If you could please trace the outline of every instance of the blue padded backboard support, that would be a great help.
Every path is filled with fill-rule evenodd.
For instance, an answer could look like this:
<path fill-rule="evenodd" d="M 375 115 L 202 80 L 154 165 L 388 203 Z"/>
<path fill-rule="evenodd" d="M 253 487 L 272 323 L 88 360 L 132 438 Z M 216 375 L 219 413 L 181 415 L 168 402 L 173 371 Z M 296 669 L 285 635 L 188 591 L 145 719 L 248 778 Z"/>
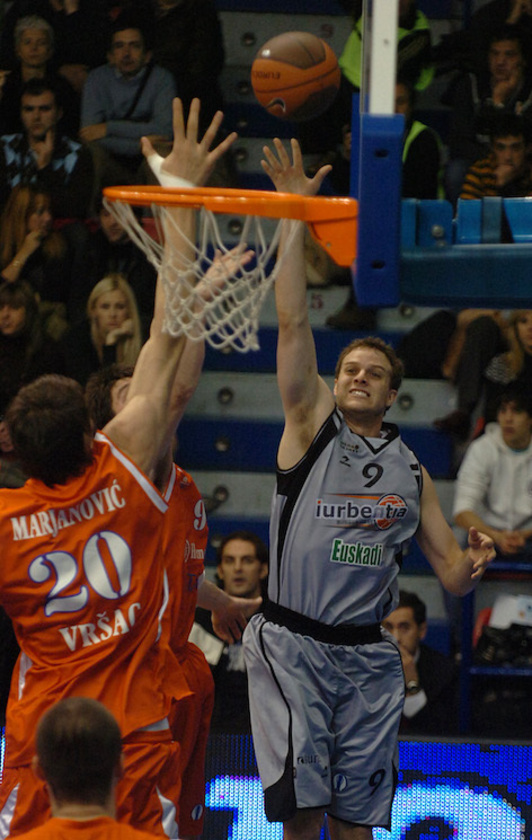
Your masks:
<path fill-rule="evenodd" d="M 480 200 L 459 200 L 456 219 L 452 220 L 452 207 L 446 201 L 403 201 L 399 287 L 402 301 L 421 305 L 434 306 L 513 308 L 526 308 L 532 304 L 532 286 L 530 271 L 532 259 L 532 199 L 489 197 Z M 509 243 L 501 242 L 504 210 L 513 241 Z"/>
<path fill-rule="evenodd" d="M 353 284 L 357 301 L 360 306 L 394 307 L 400 302 L 398 282 L 399 266 L 402 153 L 402 141 L 404 126 L 404 116 L 397 114 L 388 115 L 360 114 L 354 110 L 352 137 L 357 135 L 355 120 L 360 120 L 358 136 L 360 142 L 358 184 L 354 181 L 351 188 L 358 189 L 359 208 L 358 221 L 358 239 L 356 267 L 353 273 Z"/>

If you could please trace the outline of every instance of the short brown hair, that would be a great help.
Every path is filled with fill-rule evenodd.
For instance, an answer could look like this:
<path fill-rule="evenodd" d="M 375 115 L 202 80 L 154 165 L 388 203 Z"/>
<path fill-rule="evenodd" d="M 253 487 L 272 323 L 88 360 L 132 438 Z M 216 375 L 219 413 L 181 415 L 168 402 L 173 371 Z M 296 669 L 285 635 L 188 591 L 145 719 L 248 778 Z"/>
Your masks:
<path fill-rule="evenodd" d="M 85 398 L 92 424 L 95 429 L 103 429 L 114 416 L 112 405 L 112 389 L 115 383 L 123 379 L 133 377 L 134 365 L 115 363 L 97 370 L 90 376 L 85 387 Z"/>
<path fill-rule="evenodd" d="M 115 719 L 105 706 L 94 699 L 83 697 L 70 697 L 57 702 L 46 711 L 38 724 L 36 738 L 36 749 L 38 760 L 44 775 L 56 799 L 62 803 L 105 804 L 112 789 L 114 775 L 119 765 L 122 748 L 120 729 Z"/>
<path fill-rule="evenodd" d="M 73 380 L 56 374 L 49 374 L 40 377 L 20 390 L 9 405 L 5 418 L 8 425 L 15 451 L 27 475 L 40 480 L 49 486 L 65 483 L 69 478 L 80 475 L 92 460 L 92 452 L 88 446 L 86 437 L 92 431 L 81 385 Z"/>
<path fill-rule="evenodd" d="M 375 350 L 382 353 L 389 361 L 392 369 L 390 380 L 390 388 L 393 390 L 398 390 L 401 384 L 404 373 L 404 367 L 402 362 L 397 356 L 393 347 L 379 337 L 369 336 L 370 337 L 359 338 L 354 340 L 342 350 L 336 364 L 335 373 L 335 379 L 338 379 L 343 362 L 345 358 L 352 350 L 363 347 Z"/>

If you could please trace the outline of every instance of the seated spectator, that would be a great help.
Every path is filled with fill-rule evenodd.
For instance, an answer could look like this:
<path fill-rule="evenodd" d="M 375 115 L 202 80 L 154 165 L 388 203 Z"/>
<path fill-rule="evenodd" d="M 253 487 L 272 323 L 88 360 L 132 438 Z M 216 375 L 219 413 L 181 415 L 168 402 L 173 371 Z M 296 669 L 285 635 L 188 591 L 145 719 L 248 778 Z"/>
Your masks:
<path fill-rule="evenodd" d="M 447 196 L 454 204 L 459 195 L 468 168 L 476 161 L 488 154 L 490 149 L 490 139 L 494 122 L 500 119 L 501 114 L 518 114 L 528 121 L 532 118 L 532 77 L 527 61 L 527 56 L 521 35 L 516 27 L 507 26 L 493 35 L 488 48 L 486 66 L 482 71 L 465 73 L 451 83 L 450 90 L 445 97 L 445 103 L 451 106 L 451 121 L 449 135 L 449 160 L 445 174 Z"/>
<path fill-rule="evenodd" d="M 84 320 L 73 325 L 63 338 L 63 345 L 67 375 L 84 385 L 92 372 L 116 362 L 134 365 L 140 351 L 144 338 L 135 297 L 126 279 L 118 274 L 112 274 L 99 281 L 90 294 L 87 305 L 87 315 Z"/>
<path fill-rule="evenodd" d="M 211 726 L 211 732 L 233 732 L 250 733 L 250 726 L 247 682 L 242 645 L 240 641 L 230 645 L 220 640 L 214 633 L 209 612 L 203 609 L 197 609 L 195 623 L 189 638 L 202 650 L 212 670 L 215 684 L 215 700 Z M 227 594 L 241 598 L 256 598 L 262 595 L 264 583 L 268 573 L 268 550 L 260 538 L 250 531 L 234 531 L 222 540 L 217 552 L 217 576 L 222 588 Z"/>
<path fill-rule="evenodd" d="M 171 72 L 175 80 L 177 91 L 187 113 L 193 97 L 201 99 L 200 127 L 206 128 L 217 110 L 223 110 L 223 97 L 220 85 L 220 77 L 224 63 L 224 46 L 220 19 L 214 0 L 153 0 L 155 19 L 153 42 L 153 56 L 156 64 Z"/>
<path fill-rule="evenodd" d="M 444 736 L 456 734 L 458 730 L 458 672 L 454 660 L 422 643 L 427 631 L 426 606 L 416 594 L 401 590 L 399 594 L 399 605 L 382 623 L 385 629 L 393 635 L 396 640 L 402 659 L 405 681 L 405 700 L 400 730 L 404 734 L 409 733 Z"/>
<path fill-rule="evenodd" d="M 89 69 L 100 65 L 105 60 L 106 0 L 14 0 L 6 11 L 3 22 L 0 51 L 6 67 L 14 68 L 16 64 L 13 35 L 18 20 L 23 16 L 36 15 L 45 19 L 53 28 L 55 36 L 54 68 L 71 86 L 80 95 Z"/>
<path fill-rule="evenodd" d="M 79 265 L 76 265 L 76 276 L 72 289 L 70 319 L 75 320 L 82 318 L 85 313 L 87 301 L 91 290 L 102 277 L 112 273 L 119 273 L 127 279 L 134 293 L 143 322 L 149 323 L 153 312 L 156 277 L 156 271 L 143 252 L 130 238 L 120 223 L 104 206 L 102 193 L 96 201 L 98 224 L 97 229 L 86 233 L 85 240 L 79 252 Z"/>
<path fill-rule="evenodd" d="M 24 280 L 11 283 L 4 282 L 0 286 L 0 415 L 3 415 L 10 401 L 20 388 L 45 373 L 63 373 L 64 369 L 62 356 L 57 345 L 49 336 L 45 336 L 34 292 Z"/>
<path fill-rule="evenodd" d="M 80 138 L 84 144 L 95 143 L 110 153 L 118 166 L 130 172 L 136 172 L 142 161 L 140 142 L 142 136 L 148 136 L 153 143 L 166 143 L 172 139 L 171 103 L 176 93 L 174 80 L 170 72 L 152 63 L 152 54 L 146 41 L 146 33 L 140 28 L 136 18 L 131 15 L 121 15 L 115 24 L 108 56 L 108 63 L 92 70 L 83 89 Z"/>
<path fill-rule="evenodd" d="M 73 246 L 68 235 L 69 227 L 65 226 L 60 232 L 52 228 L 51 200 L 49 194 L 29 185 L 19 185 L 12 190 L 0 220 L 0 263 L 1 277 L 9 283 L 21 279 L 26 280 L 38 295 L 43 317 L 47 315 L 46 330 L 52 337 L 59 338 L 66 328 L 69 312 L 73 265 Z"/>
<path fill-rule="evenodd" d="M 477 56 L 484 51 L 492 36 L 505 25 L 509 25 L 517 29 L 524 42 L 526 55 L 530 55 L 532 47 L 532 5 L 530 0 L 488 0 L 488 3 L 475 3 L 475 11 L 472 16 L 470 25 L 471 45 L 470 49 L 473 56 Z"/>
<path fill-rule="evenodd" d="M 42 825 L 19 836 L 27 840 L 48 840 L 67 837 L 85 840 L 96 837 L 112 840 L 149 840 L 152 835 L 116 821 L 115 788 L 124 774 L 121 733 L 116 720 L 104 705 L 92 698 L 76 696 L 62 699 L 51 706 L 40 719 L 36 734 L 36 753 L 32 765 L 37 777 L 45 782 L 50 802 L 52 817 Z"/>
<path fill-rule="evenodd" d="M 457 475 L 453 514 L 455 524 L 464 529 L 474 526 L 493 539 L 498 552 L 503 555 L 513 555 L 525 552 L 532 535 L 532 497 L 530 491 L 530 481 L 532 473 L 532 394 L 531 389 L 514 385 L 507 388 L 499 399 L 496 423 L 487 423 L 484 434 L 469 445 Z"/>
<path fill-rule="evenodd" d="M 80 97 L 66 80 L 52 69 L 51 62 L 54 49 L 54 33 L 50 24 L 43 18 L 34 15 L 21 18 L 17 21 L 14 33 L 17 64 L 4 78 L 4 83 L 0 90 L 0 135 L 22 132 L 23 128 L 20 111 L 20 97 L 24 85 L 30 78 L 47 78 L 54 86 L 59 100 L 62 104 L 62 115 L 58 125 L 59 130 L 71 137 L 77 137 L 80 118 Z"/>
<path fill-rule="evenodd" d="M 481 416 L 485 423 L 496 420 L 498 398 L 510 383 L 517 382 L 532 390 L 532 310 L 515 310 L 507 323 L 499 312 L 477 318 L 470 323 L 467 329 L 454 380 L 458 387 L 457 408 L 447 416 L 436 420 L 435 425 L 442 430 L 453 433 L 460 439 L 467 439 L 470 430 L 472 414 L 482 399 Z"/>
<path fill-rule="evenodd" d="M 0 137 L 0 205 L 4 206 L 11 190 L 19 184 L 32 184 L 50 193 L 52 200 L 52 210 L 55 217 L 63 219 L 84 219 L 88 214 L 93 191 L 94 173 L 91 154 L 77 142 L 60 133 L 57 127 L 63 112 L 53 85 L 45 79 L 34 78 L 26 82 L 21 92 L 21 118 L 23 126 L 23 132 Z"/>
<path fill-rule="evenodd" d="M 511 314 L 506 335 L 508 348 L 505 352 L 495 356 L 491 360 L 485 370 L 486 394 L 484 416 L 488 423 L 496 418 L 497 400 L 509 384 L 518 384 L 532 392 L 532 310 L 515 310 Z"/>
<path fill-rule="evenodd" d="M 529 154 L 529 143 L 530 139 L 527 125 L 520 116 L 503 114 L 492 123 L 489 154 L 476 162 L 468 169 L 460 194 L 461 199 L 479 199 L 489 196 L 515 197 L 532 195 L 532 178 Z"/>

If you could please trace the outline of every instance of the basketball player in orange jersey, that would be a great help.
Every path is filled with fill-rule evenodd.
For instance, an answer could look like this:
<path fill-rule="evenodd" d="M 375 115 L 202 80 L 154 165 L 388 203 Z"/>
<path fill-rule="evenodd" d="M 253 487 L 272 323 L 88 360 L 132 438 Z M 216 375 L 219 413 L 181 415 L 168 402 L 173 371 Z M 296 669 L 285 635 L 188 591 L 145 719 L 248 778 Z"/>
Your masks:
<path fill-rule="evenodd" d="M 205 578 L 204 559 L 208 532 L 204 506 L 200 493 L 191 476 L 173 462 L 172 446 L 170 444 L 160 463 L 156 482 L 169 506 L 165 518 L 165 561 L 169 585 L 169 604 L 165 614 L 171 649 L 179 663 L 170 662 L 170 679 L 175 680 L 175 698 L 169 718 L 173 736 L 180 746 L 181 790 L 177 810 L 180 840 L 199 836 L 203 831 L 205 790 L 205 756 L 214 699 L 214 684 L 210 668 L 202 651 L 188 640 L 197 606 L 211 611 L 213 624 L 219 636 L 230 644 L 239 639 L 248 617 L 260 607 L 261 598 L 245 599 L 232 597 Z M 94 373 L 86 384 L 85 395 L 92 422 L 96 428 L 103 428 L 126 403 L 132 372 L 131 366 L 115 364 Z M 174 383 L 174 422 L 176 427 L 198 382 L 204 352 L 204 342 L 187 342 Z M 182 675 L 192 693 L 180 696 Z"/>
<path fill-rule="evenodd" d="M 74 694 L 100 699 L 115 716 L 122 731 L 126 771 L 118 798 L 130 824 L 163 836 L 177 837 L 173 803 L 178 799 L 178 750 L 167 723 L 173 694 L 166 686 L 168 649 L 161 623 L 164 610 L 163 526 L 167 503 L 153 484 L 161 456 L 172 433 L 172 388 L 184 348 L 184 340 L 161 332 L 164 291 L 159 277 L 151 335 L 139 356 L 124 410 L 93 437 L 82 390 L 74 381 L 56 376 L 42 377 L 20 391 L 5 416 L 17 453 L 30 480 L 20 489 L 0 492 L 0 538 L 3 554 L 0 575 L 0 601 L 13 622 L 21 653 L 6 716 L 7 745 L 5 770 L 0 795 L 0 837 L 19 834 L 43 822 L 50 812 L 45 789 L 32 774 L 33 735 L 39 718 L 51 703 Z M 210 150 L 223 115 L 217 113 L 201 141 L 197 140 L 199 101 L 194 102 L 185 128 L 180 100 L 174 100 L 174 148 L 163 164 L 163 171 L 202 184 L 216 162 L 236 138 L 234 133 Z M 175 209 L 185 235 L 194 236 L 194 211 Z M 171 247 L 176 260 L 184 239 Z M 177 233 L 167 232 L 167 245 Z"/>

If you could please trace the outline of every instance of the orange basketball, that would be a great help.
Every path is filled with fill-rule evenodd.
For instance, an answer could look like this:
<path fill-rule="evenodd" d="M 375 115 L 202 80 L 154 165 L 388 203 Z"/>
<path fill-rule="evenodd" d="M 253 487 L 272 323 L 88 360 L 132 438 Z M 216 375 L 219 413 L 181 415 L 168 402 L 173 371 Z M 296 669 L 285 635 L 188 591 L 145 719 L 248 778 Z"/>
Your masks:
<path fill-rule="evenodd" d="M 253 62 L 251 70 L 251 81 L 255 95 L 260 104 L 271 114 L 282 119 L 297 121 L 304 121 L 315 117 L 324 112 L 334 100 L 340 84 L 341 73 L 335 53 L 325 41 L 310 33 L 294 31 L 283 33 L 267 41 L 258 52 Z"/>

